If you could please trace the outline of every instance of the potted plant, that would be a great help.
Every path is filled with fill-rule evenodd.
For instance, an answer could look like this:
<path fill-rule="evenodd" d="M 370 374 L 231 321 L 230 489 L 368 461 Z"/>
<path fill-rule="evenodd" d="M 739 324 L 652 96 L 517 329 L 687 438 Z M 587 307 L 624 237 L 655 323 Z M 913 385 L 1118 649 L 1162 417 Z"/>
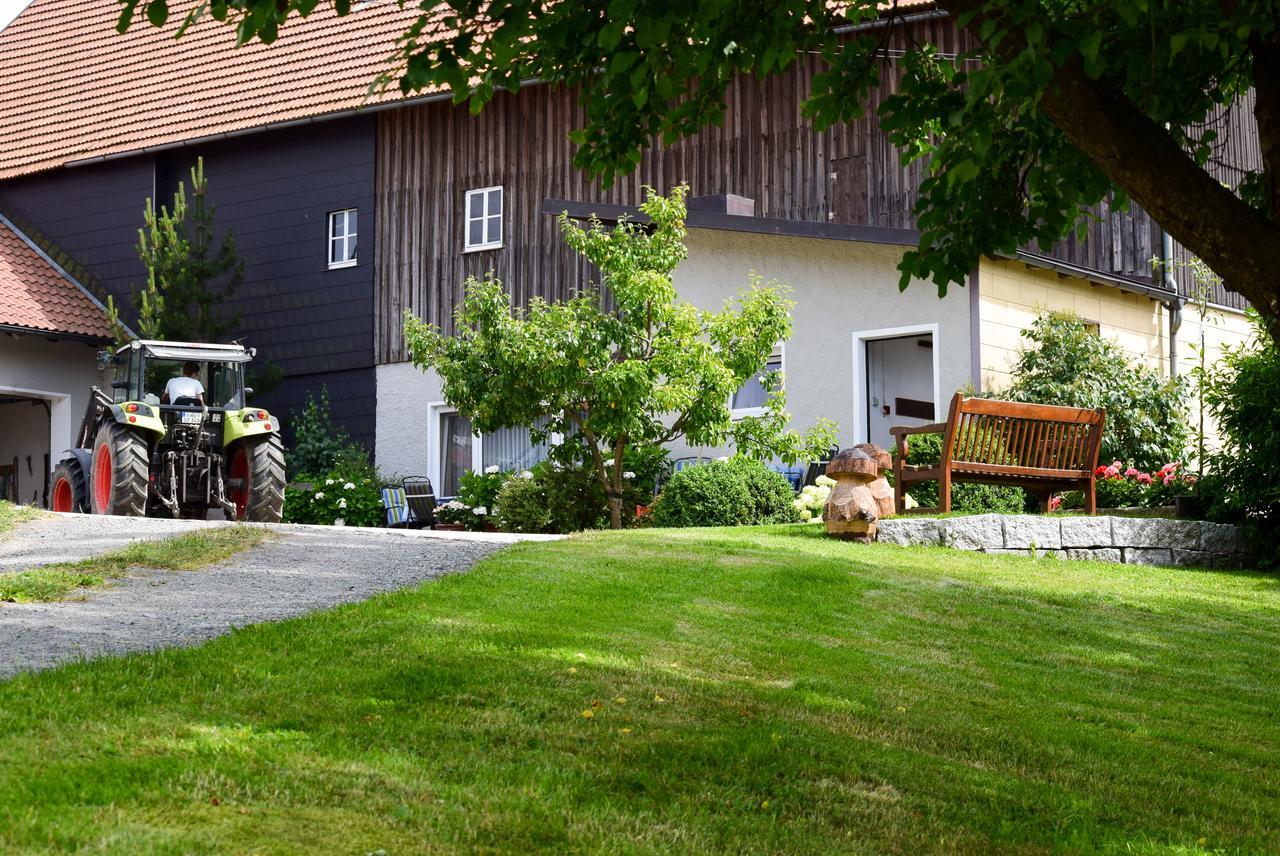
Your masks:
<path fill-rule="evenodd" d="M 475 516 L 471 507 L 457 498 L 440 504 L 436 508 L 437 523 L 433 525 L 434 529 L 444 531 L 464 531 Z"/>

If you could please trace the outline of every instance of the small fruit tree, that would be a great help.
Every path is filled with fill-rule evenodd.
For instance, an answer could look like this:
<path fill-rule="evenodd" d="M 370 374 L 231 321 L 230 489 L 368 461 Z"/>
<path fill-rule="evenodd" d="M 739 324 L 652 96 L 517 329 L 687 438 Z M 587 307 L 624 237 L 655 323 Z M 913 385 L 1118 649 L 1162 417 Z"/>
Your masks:
<path fill-rule="evenodd" d="M 624 220 L 609 229 L 593 218 L 584 228 L 563 215 L 559 221 L 567 244 L 602 271 L 604 292 L 592 286 L 565 302 L 549 303 L 535 297 L 525 310 L 514 308 L 500 281 L 469 279 L 456 315 L 456 337 L 406 313 L 406 340 L 415 365 L 438 370 L 447 402 L 469 418 L 476 431 L 536 425 L 535 439 L 580 443 L 605 490 L 613 528 L 622 527 L 623 455 L 629 447 L 654 447 L 682 437 L 694 445 L 720 446 L 730 443 L 746 456 L 794 461 L 815 456 L 834 440 L 834 427 L 823 419 L 804 435 L 789 429 L 780 375 L 764 379 L 771 395 L 763 416 L 732 420 L 729 408 L 731 393 L 764 368 L 775 343 L 789 337 L 791 303 L 782 287 L 751 275 L 749 287 L 718 311 L 704 311 L 677 298 L 671 274 L 686 256 L 684 219 L 686 187 L 681 186 L 665 197 L 649 189 L 641 210 L 649 221 L 646 225 Z"/>

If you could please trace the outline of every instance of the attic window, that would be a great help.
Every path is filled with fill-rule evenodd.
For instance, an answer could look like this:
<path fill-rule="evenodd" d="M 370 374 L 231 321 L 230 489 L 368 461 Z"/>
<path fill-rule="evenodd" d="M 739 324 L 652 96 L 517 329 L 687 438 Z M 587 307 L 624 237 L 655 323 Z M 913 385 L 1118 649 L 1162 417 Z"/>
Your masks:
<path fill-rule="evenodd" d="M 334 269 L 355 266 L 357 262 L 357 219 L 358 210 L 354 208 L 331 212 L 328 216 L 328 269 Z"/>
<path fill-rule="evenodd" d="M 502 234 L 502 222 L 504 198 L 503 186 L 496 186 L 468 191 L 465 196 L 465 225 L 464 252 L 502 248 L 503 239 Z"/>

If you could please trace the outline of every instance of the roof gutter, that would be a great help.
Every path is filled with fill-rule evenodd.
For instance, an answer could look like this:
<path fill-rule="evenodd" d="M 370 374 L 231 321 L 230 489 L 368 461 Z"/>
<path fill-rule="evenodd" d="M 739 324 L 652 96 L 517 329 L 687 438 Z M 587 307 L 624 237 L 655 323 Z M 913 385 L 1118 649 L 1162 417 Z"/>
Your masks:
<path fill-rule="evenodd" d="M 1144 284 L 1139 282 L 1089 269 L 1037 254 L 1019 250 L 1013 254 L 1003 253 L 995 254 L 1001 257 L 1020 261 L 1032 266 L 1054 271 L 1061 274 L 1109 285 L 1121 291 L 1144 296 L 1163 303 L 1176 302 L 1180 305 L 1186 302 L 1186 298 L 1164 288 Z"/>
<path fill-rule="evenodd" d="M 0 323 L 0 333 L 6 333 L 10 335 L 26 335 L 39 336 L 43 338 L 62 340 L 72 340 L 92 344 L 106 344 L 112 341 L 111 337 L 107 337 L 90 334 L 73 333 L 53 330 Z"/>

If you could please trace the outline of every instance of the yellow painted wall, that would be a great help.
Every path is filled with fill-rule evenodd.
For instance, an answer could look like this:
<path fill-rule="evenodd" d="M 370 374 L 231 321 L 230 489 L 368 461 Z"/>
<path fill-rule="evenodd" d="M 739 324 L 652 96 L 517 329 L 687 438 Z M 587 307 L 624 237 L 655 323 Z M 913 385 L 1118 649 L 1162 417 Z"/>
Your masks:
<path fill-rule="evenodd" d="M 1010 384 L 1009 371 L 1015 360 L 1018 347 L 1027 341 L 1019 334 L 1045 311 L 1072 311 L 1089 321 L 1098 322 L 1100 335 L 1117 343 L 1136 361 L 1145 362 L 1168 375 L 1169 317 L 1167 307 L 1148 297 L 1125 293 L 1113 287 L 1032 267 L 1018 261 L 983 259 L 979 271 L 981 374 L 984 391 L 997 392 Z M 1238 313 L 1209 308 L 1204 325 L 1207 361 L 1216 362 L 1224 347 L 1246 342 L 1251 332 L 1246 318 Z M 1197 309 L 1185 306 L 1178 341 L 1180 374 L 1188 372 L 1199 359 L 1191 346 L 1199 346 L 1201 322 Z M 1216 433 L 1211 423 L 1207 429 L 1209 447 L 1216 445 Z M 1191 401 L 1193 421 L 1196 417 L 1195 401 Z"/>

